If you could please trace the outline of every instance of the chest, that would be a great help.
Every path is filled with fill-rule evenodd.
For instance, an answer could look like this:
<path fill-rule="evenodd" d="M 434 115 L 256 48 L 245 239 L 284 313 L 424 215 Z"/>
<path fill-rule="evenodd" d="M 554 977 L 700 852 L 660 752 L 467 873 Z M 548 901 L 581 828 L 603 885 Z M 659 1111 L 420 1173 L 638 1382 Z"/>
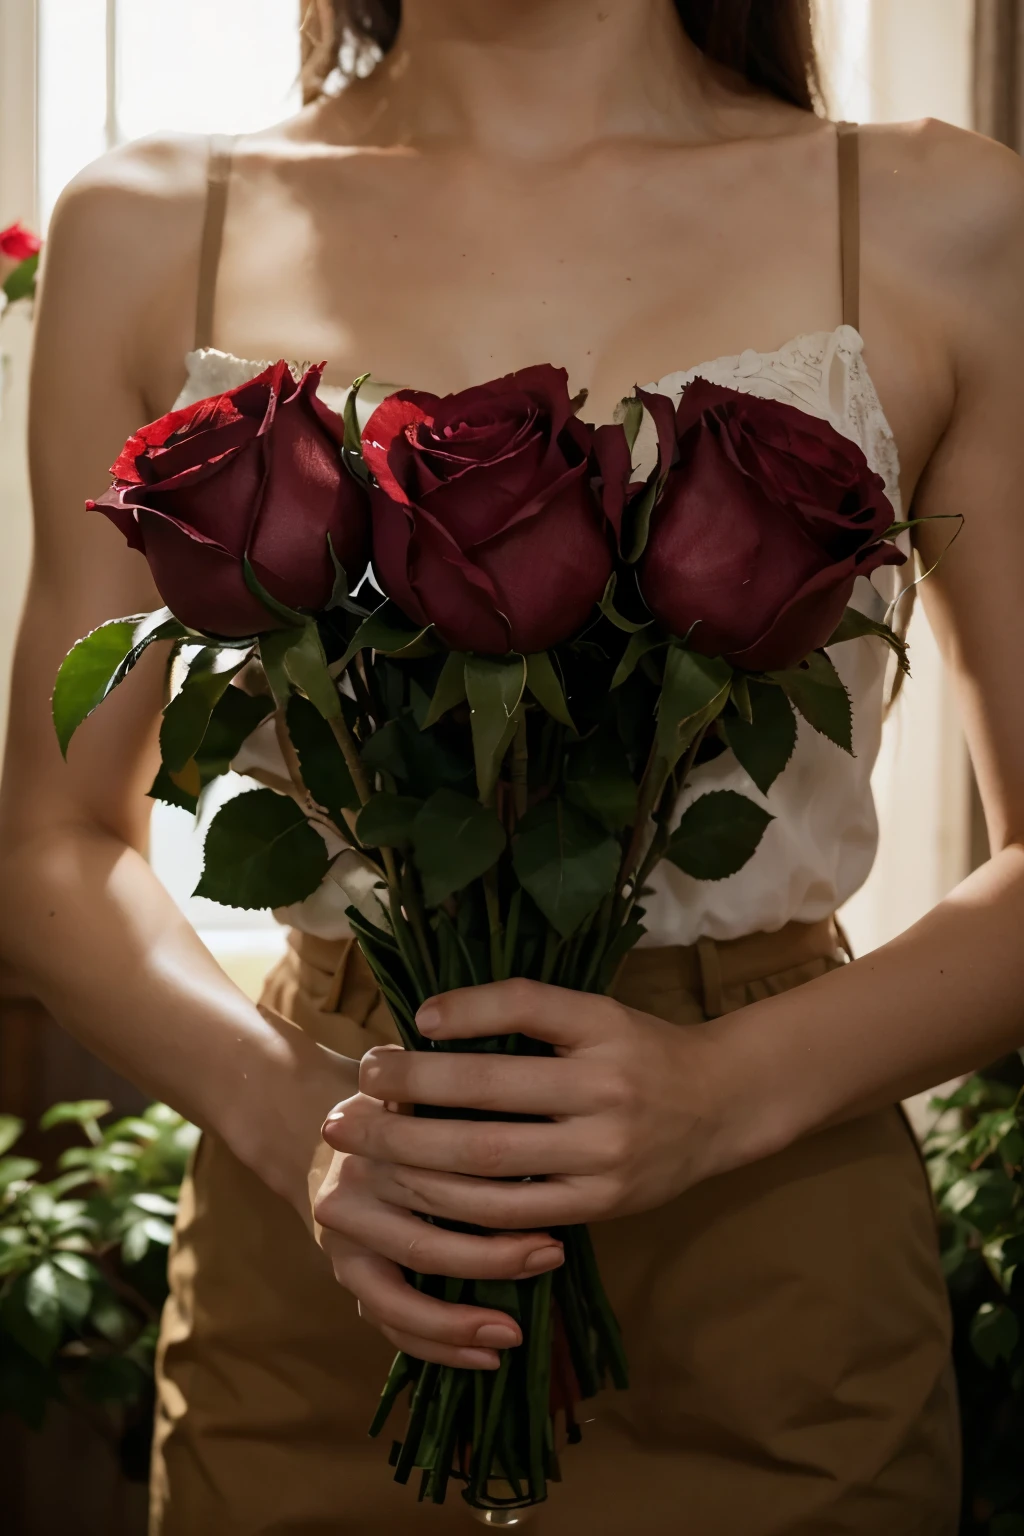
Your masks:
<path fill-rule="evenodd" d="M 833 138 L 826 132 L 786 146 L 635 147 L 591 151 L 575 160 L 523 165 L 446 152 L 334 152 L 285 159 L 245 154 L 235 164 L 218 288 L 216 345 L 244 356 L 329 359 L 327 379 L 341 384 L 368 370 L 379 380 L 447 392 L 542 360 L 567 367 L 572 388 L 589 390 L 588 417 L 606 420 L 624 392 L 672 371 L 743 350 L 773 351 L 798 334 L 832 328 L 842 321 L 838 201 Z M 901 450 L 909 492 L 941 429 L 936 359 L 886 282 L 884 250 L 872 250 L 868 215 L 862 328 L 868 339 L 867 358 Z"/>

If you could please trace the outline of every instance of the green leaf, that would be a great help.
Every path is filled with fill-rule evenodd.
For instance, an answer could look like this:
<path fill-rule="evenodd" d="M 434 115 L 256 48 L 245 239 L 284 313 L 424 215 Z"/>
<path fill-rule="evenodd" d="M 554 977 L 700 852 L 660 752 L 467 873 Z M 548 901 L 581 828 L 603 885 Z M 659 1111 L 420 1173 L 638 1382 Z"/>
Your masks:
<path fill-rule="evenodd" d="M 611 832 L 618 832 L 632 824 L 637 811 L 638 789 L 630 770 L 627 753 L 619 739 L 597 733 L 569 752 L 565 773 L 565 790 L 568 798 Z"/>
<path fill-rule="evenodd" d="M 610 687 L 613 690 L 621 686 L 632 674 L 644 656 L 653 650 L 663 647 L 668 643 L 664 636 L 660 635 L 654 625 L 650 624 L 631 637 L 613 676 Z"/>
<path fill-rule="evenodd" d="M 495 659 L 475 656 L 467 657 L 465 674 L 467 695 L 471 711 L 471 726 L 479 796 L 482 801 L 488 800 L 499 775 L 504 756 L 513 738 L 517 725 L 517 713 L 526 684 L 527 664 L 524 656 L 516 655 L 505 659 Z"/>
<path fill-rule="evenodd" d="M 45 1131 L 60 1125 L 70 1123 L 84 1125 L 91 1121 L 98 1121 L 111 1112 L 113 1106 L 110 1101 L 97 1099 L 59 1103 L 52 1106 L 40 1119 L 40 1128 Z"/>
<path fill-rule="evenodd" d="M 599 606 L 600 611 L 615 627 L 628 634 L 635 634 L 649 626 L 651 621 L 649 616 L 641 622 L 635 622 L 622 615 L 615 606 L 614 599 L 618 581 L 617 573 L 613 572 L 609 579 Z"/>
<path fill-rule="evenodd" d="M 51 1265 L 45 1262 L 29 1272 L 18 1276 L 5 1289 L 0 1297 L 0 1325 L 35 1360 L 44 1365 L 48 1364 L 56 1350 L 61 1338 L 62 1324 L 55 1273 Z"/>
<path fill-rule="evenodd" d="M 386 601 L 370 614 L 359 627 L 340 662 L 338 670 L 344 670 L 360 650 L 369 649 L 387 655 L 398 655 L 408 650 L 427 635 L 428 628 L 415 628 L 397 606 L 390 601 Z"/>
<path fill-rule="evenodd" d="M 369 484 L 371 479 L 370 473 L 365 463 L 362 452 L 361 432 L 358 421 L 357 404 L 359 390 L 369 377 L 370 373 L 364 373 L 355 379 L 346 397 L 343 412 L 344 433 L 343 444 L 343 460 L 349 470 L 357 480 L 364 484 Z"/>
<path fill-rule="evenodd" d="M 91 1279 L 85 1280 L 67 1272 L 55 1256 L 53 1263 L 53 1269 L 59 1303 L 63 1316 L 73 1325 L 79 1325 L 88 1314 L 91 1306 L 93 1289 Z M 60 1257 L 72 1258 L 74 1255 L 64 1255 Z"/>
<path fill-rule="evenodd" d="M 228 772 L 233 761 L 245 741 L 274 708 L 273 701 L 265 695 L 250 695 L 241 688 L 229 686 L 215 706 L 201 744 L 192 760 L 172 777 L 162 765 L 148 793 L 150 797 L 195 813 L 198 807 L 198 795 L 210 782 Z"/>
<path fill-rule="evenodd" d="M 0 1160 L 0 1193 L 12 1184 L 33 1179 L 39 1173 L 41 1164 L 34 1159 L 18 1157 L 8 1157 Z"/>
<path fill-rule="evenodd" d="M 405 710 L 398 717 L 391 719 L 371 736 L 361 750 L 362 761 L 371 771 L 389 774 L 404 785 L 406 790 L 426 799 L 436 788 L 447 787 L 472 790 L 474 780 L 473 767 L 469 756 L 460 754 L 461 741 L 443 737 L 434 729 L 420 730 L 411 711 Z"/>
<path fill-rule="evenodd" d="M 991 1368 L 1000 1360 L 1009 1360 L 1013 1355 L 1020 1338 L 1020 1328 L 1014 1312 L 1007 1306 L 988 1303 L 981 1306 L 971 1322 L 970 1331 L 971 1342 L 975 1352 L 984 1363 Z"/>
<path fill-rule="evenodd" d="M 412 830 L 414 857 L 422 879 L 424 898 L 428 906 L 437 906 L 450 895 L 466 887 L 496 863 L 506 846 L 506 832 L 495 813 L 469 797 L 447 789 L 440 789 L 434 793 L 417 814 Z"/>
<path fill-rule="evenodd" d="M 315 801 L 339 827 L 344 827 L 344 810 L 357 810 L 361 803 L 339 745 L 329 725 L 318 710 L 305 698 L 296 694 L 288 702 L 286 717 L 288 735 L 296 752 L 303 782 Z"/>
<path fill-rule="evenodd" d="M 644 406 L 640 399 L 634 395 L 624 398 L 621 403 L 622 411 L 622 423 L 630 453 L 632 453 L 641 427 L 644 413 Z"/>
<path fill-rule="evenodd" d="M 426 714 L 422 721 L 421 729 L 426 730 L 433 726 L 448 712 L 466 700 L 465 667 L 466 655 L 454 652 L 447 656 L 443 666 Z"/>
<path fill-rule="evenodd" d="M 161 759 L 169 774 L 179 773 L 201 746 L 214 709 L 233 679 L 249 659 L 251 652 L 224 651 L 215 647 L 204 647 L 193 660 L 181 688 L 164 709 L 160 735 Z"/>
<path fill-rule="evenodd" d="M 663 479 L 653 475 L 644 491 L 630 506 L 627 511 L 627 518 L 629 529 L 628 541 L 629 551 L 626 557 L 628 564 L 634 564 L 640 560 L 648 542 L 651 518 L 656 502 L 664 483 Z"/>
<path fill-rule="evenodd" d="M 25 1128 L 25 1122 L 16 1116 L 5 1114 L 0 1114 L 0 1156 L 6 1153 L 17 1141 L 23 1133 Z"/>
<path fill-rule="evenodd" d="M 302 627 L 308 622 L 306 615 L 285 605 L 268 592 L 259 581 L 247 557 L 243 557 L 243 572 L 245 583 L 250 592 L 259 600 L 268 611 L 268 618 L 271 614 L 289 628 Z M 264 628 L 271 629 L 269 624 Z"/>
<path fill-rule="evenodd" d="M 910 674 L 909 652 L 906 642 L 887 624 L 870 618 L 853 607 L 848 606 L 837 628 L 827 643 L 829 647 L 854 639 L 870 636 L 882 639 L 896 655 L 900 669 L 906 675 Z"/>
<path fill-rule="evenodd" d="M 536 700 L 553 719 L 574 731 L 575 727 L 569 711 L 562 682 L 548 652 L 527 655 L 527 688 Z"/>
<path fill-rule="evenodd" d="M 713 791 L 695 800 L 684 813 L 666 851 L 665 857 L 693 879 L 715 881 L 727 878 L 742 869 L 757 850 L 767 827 L 774 818 L 766 811 L 748 798 L 733 791 Z"/>
<path fill-rule="evenodd" d="M 126 677 L 149 645 L 157 641 L 186 638 L 189 633 L 165 608 L 146 615 L 137 615 L 109 622 L 92 631 L 76 643 L 64 660 L 57 675 L 52 702 L 53 720 L 62 754 L 66 756 L 71 739 L 80 725 Z"/>
<path fill-rule="evenodd" d="M 800 668 L 771 674 L 772 680 L 782 686 L 791 701 L 811 726 L 852 756 L 852 709 L 849 696 L 830 659 L 821 652 L 814 652 Z"/>
<path fill-rule="evenodd" d="M 778 687 L 749 680 L 747 684 L 752 718 L 750 723 L 739 716 L 723 716 L 719 726 L 726 740 L 740 764 L 763 794 L 767 794 L 772 785 L 790 761 L 797 741 L 797 726 L 793 707 L 784 691 Z"/>
<path fill-rule="evenodd" d="M 360 812 L 356 822 L 356 832 L 360 842 L 366 847 L 373 848 L 386 847 L 403 849 L 411 844 L 413 823 L 423 803 L 420 799 L 384 792 L 373 795 Z"/>
<path fill-rule="evenodd" d="M 734 675 L 732 668 L 720 658 L 709 658 L 672 644 L 666 657 L 665 676 L 658 707 L 657 740 L 659 755 L 671 772 L 682 754 L 706 725 L 724 708 L 728 700 Z"/>
<path fill-rule="evenodd" d="M 329 670 L 326 656 L 317 626 L 311 623 L 304 627 L 300 640 L 286 651 L 284 661 L 285 670 L 292 681 L 305 695 L 327 721 L 342 719 L 342 706 L 338 687 Z"/>
<path fill-rule="evenodd" d="M 154 1191 L 141 1191 L 132 1196 L 132 1204 L 150 1215 L 165 1217 L 173 1221 L 177 1213 L 177 1206 L 174 1201 Z"/>
<path fill-rule="evenodd" d="M 286 906 L 304 900 L 320 886 L 330 863 L 326 844 L 293 800 L 266 788 L 238 795 L 223 806 L 211 824 L 206 838 L 204 871 L 194 894 L 230 906 L 251 910 Z"/>
<path fill-rule="evenodd" d="M 10 304 L 34 296 L 41 252 L 35 252 L 17 264 L 4 281 L 2 290 Z"/>
<path fill-rule="evenodd" d="M 573 805 L 549 798 L 527 813 L 518 826 L 514 843 L 513 862 L 517 878 L 547 919 L 563 938 L 568 938 L 615 887 L 622 854 L 618 841 Z"/>

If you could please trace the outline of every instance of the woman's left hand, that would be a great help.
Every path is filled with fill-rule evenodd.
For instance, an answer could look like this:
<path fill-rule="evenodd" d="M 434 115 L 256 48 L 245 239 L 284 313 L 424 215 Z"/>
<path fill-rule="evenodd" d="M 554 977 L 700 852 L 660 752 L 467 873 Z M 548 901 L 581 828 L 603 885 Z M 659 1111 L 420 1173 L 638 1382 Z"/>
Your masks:
<path fill-rule="evenodd" d="M 551 1043 L 557 1054 L 547 1057 L 370 1050 L 361 1062 L 359 1095 L 336 1107 L 323 1129 L 328 1145 L 366 1161 L 365 1175 L 380 1199 L 417 1212 L 498 1229 L 541 1229 L 626 1215 L 659 1206 L 701 1179 L 747 1160 L 733 1131 L 729 1053 L 714 1026 L 675 1026 L 605 998 L 518 979 L 448 993 L 430 1000 L 417 1014 L 418 1027 L 430 1039 L 451 1040 L 521 1033 Z M 400 1107 L 416 1104 L 545 1117 L 534 1123 L 429 1118 L 380 1112 L 381 1102 Z"/>

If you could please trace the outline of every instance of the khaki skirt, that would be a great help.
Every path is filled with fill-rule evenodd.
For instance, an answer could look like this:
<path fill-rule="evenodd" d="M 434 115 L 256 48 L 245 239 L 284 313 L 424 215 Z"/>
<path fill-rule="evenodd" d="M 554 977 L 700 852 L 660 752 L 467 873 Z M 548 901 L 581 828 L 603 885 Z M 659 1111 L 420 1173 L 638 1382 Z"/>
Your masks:
<path fill-rule="evenodd" d="M 623 1329 L 633 1385 L 584 1405 L 584 1440 L 562 1456 L 563 1481 L 528 1526 L 538 1536 L 952 1536 L 959 1521 L 959 1439 L 950 1356 L 950 1326 L 930 1192 L 915 1141 L 896 1107 L 815 1135 L 753 1166 L 711 1180 L 655 1211 L 598 1224 L 593 1233 L 604 1280 Z M 151 1536 L 385 1536 L 473 1529 L 455 1484 L 444 1507 L 417 1505 L 414 1488 L 395 1486 L 386 1460 L 391 1428 L 375 1443 L 366 1434 L 394 1349 L 361 1319 L 297 1216 L 212 1137 L 206 1136 L 183 1194 L 159 1352 Z M 831 923 L 726 943 L 634 951 L 616 989 L 621 1001 L 683 1026 L 799 985 L 841 963 Z M 386 1009 L 356 948 L 293 935 L 291 949 L 268 981 L 265 1000 L 325 1044 L 353 1056 L 395 1036 Z"/>

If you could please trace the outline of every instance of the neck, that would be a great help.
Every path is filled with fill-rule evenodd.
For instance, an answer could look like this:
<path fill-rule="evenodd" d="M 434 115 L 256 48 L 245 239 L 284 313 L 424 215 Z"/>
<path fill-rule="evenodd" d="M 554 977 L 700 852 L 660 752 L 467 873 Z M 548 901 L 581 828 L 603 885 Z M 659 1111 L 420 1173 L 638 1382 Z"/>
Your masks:
<path fill-rule="evenodd" d="M 455 140 L 504 157 L 558 158 L 611 136 L 706 139 L 713 136 L 710 126 L 711 98 L 719 93 L 705 60 L 686 35 L 671 0 L 578 0 L 404 0 L 402 30 L 391 56 L 355 94 L 371 98 L 375 133 L 406 144 Z"/>

